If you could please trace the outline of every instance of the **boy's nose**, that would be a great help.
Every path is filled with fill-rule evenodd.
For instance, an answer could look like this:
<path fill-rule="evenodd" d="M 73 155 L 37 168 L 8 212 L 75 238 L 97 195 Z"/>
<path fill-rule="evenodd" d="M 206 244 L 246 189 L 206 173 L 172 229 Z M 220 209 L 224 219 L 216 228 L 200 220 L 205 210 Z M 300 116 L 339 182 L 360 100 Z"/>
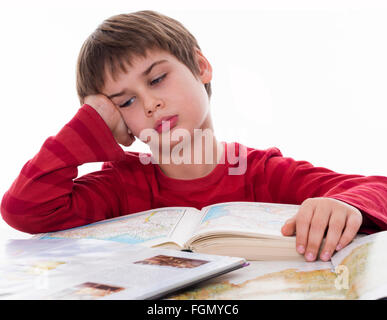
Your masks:
<path fill-rule="evenodd" d="M 160 102 L 152 104 L 147 107 L 148 106 L 144 106 L 145 112 L 147 116 L 148 116 L 152 115 L 155 110 L 160 108 L 164 105 L 163 104 L 162 102 Z"/>

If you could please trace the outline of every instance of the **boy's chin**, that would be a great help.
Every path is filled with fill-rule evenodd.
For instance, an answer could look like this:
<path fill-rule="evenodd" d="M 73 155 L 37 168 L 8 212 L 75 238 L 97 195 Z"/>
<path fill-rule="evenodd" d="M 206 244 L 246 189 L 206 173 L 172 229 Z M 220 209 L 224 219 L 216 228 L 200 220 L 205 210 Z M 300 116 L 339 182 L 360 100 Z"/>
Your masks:
<path fill-rule="evenodd" d="M 185 128 L 175 127 L 165 132 L 161 132 L 154 135 L 152 135 L 152 137 L 148 142 L 147 144 L 168 145 L 175 145 L 181 143 L 186 143 L 192 141 L 194 137 L 193 132 L 193 130 L 188 130 Z"/>
<path fill-rule="evenodd" d="M 178 148 L 194 146 L 196 140 L 202 140 L 203 142 L 204 137 L 202 136 L 203 130 L 190 128 L 183 128 L 177 126 L 166 132 L 156 133 L 153 131 L 152 135 L 148 136 L 145 140 L 140 140 L 149 146 L 153 150 L 159 150 L 167 148 L 173 149 L 175 147 L 180 147 Z M 208 140 L 212 140 L 213 134 L 211 130 L 207 132 Z"/>
<path fill-rule="evenodd" d="M 157 141 L 152 140 L 146 143 L 151 149 L 170 148 L 172 149 L 176 146 L 182 147 L 186 145 L 190 145 L 191 143 L 191 139 L 190 139 L 179 137 L 179 140 L 172 139 L 169 137 L 159 137 L 161 138 Z"/>

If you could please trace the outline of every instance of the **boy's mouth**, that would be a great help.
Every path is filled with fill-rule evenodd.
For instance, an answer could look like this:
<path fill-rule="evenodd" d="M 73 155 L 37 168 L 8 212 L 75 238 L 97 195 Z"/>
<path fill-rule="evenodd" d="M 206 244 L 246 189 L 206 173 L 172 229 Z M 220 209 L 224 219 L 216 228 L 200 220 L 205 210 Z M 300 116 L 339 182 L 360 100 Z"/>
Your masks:
<path fill-rule="evenodd" d="M 173 116 L 169 116 L 163 117 L 156 121 L 156 123 L 154 129 L 159 133 L 161 133 L 169 130 L 176 126 L 178 119 L 178 115 L 171 115 Z"/>

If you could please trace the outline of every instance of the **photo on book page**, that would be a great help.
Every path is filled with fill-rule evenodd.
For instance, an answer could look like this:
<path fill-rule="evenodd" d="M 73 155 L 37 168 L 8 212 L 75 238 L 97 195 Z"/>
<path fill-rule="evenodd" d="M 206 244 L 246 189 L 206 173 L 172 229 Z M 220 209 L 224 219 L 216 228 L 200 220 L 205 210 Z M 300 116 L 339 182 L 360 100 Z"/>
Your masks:
<path fill-rule="evenodd" d="M 133 262 L 136 264 L 145 264 L 152 265 L 165 266 L 179 268 L 194 268 L 203 264 L 205 264 L 209 262 L 204 260 L 185 258 L 172 256 L 162 255 L 158 255 L 144 260 Z"/>
<path fill-rule="evenodd" d="M 65 289 L 59 292 L 53 294 L 50 298 L 56 300 L 92 300 L 107 296 L 126 289 L 122 287 L 118 287 L 110 285 L 103 284 L 90 282 L 86 282 L 81 284 L 80 284 L 73 287 Z"/>

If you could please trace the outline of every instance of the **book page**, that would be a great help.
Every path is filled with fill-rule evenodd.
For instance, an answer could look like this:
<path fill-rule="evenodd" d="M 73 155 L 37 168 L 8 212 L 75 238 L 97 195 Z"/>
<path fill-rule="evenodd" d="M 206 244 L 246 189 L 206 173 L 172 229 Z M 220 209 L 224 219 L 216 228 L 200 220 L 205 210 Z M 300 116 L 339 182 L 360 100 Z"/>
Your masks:
<path fill-rule="evenodd" d="M 172 250 L 147 248 L 143 246 L 91 239 L 60 239 L 49 240 L 31 239 L 29 240 L 11 240 L 4 244 L 0 257 L 0 299 L 86 300 L 127 299 L 145 299 L 158 297 L 163 294 L 192 283 L 242 266 L 245 260 L 237 258 L 204 255 Z"/>
<path fill-rule="evenodd" d="M 228 203 L 222 203 L 209 206 L 202 209 L 204 216 L 198 228 L 195 233 L 195 237 L 201 235 L 216 231 L 219 232 L 236 233 L 236 232 L 248 235 L 261 235 L 272 238 L 283 238 L 281 228 L 286 221 L 298 212 L 299 205 L 279 204 L 251 202 L 230 202 Z"/>
<path fill-rule="evenodd" d="M 203 218 L 204 212 L 200 211 L 195 208 L 187 208 L 184 213 L 179 222 L 177 227 L 173 229 L 173 230 L 169 236 L 169 239 L 174 243 L 178 244 L 182 248 L 187 249 L 187 244 L 192 236 L 194 232 L 198 227 L 200 223 Z"/>
<path fill-rule="evenodd" d="M 355 238 L 349 245 L 333 255 L 332 262 L 336 268 L 342 272 L 342 283 L 348 287 L 348 296 L 353 299 L 375 299 L 383 297 L 387 297 L 387 252 L 386 248 L 387 240 L 387 230 L 370 235 Z"/>
<path fill-rule="evenodd" d="M 66 230 L 42 234 L 36 236 L 33 238 L 46 239 L 90 239 L 109 240 L 133 244 L 140 244 L 150 246 L 168 241 L 171 235 L 186 212 L 187 208 L 183 207 L 168 207 L 149 210 L 147 211 L 118 217 L 97 222 L 87 225 Z"/>

